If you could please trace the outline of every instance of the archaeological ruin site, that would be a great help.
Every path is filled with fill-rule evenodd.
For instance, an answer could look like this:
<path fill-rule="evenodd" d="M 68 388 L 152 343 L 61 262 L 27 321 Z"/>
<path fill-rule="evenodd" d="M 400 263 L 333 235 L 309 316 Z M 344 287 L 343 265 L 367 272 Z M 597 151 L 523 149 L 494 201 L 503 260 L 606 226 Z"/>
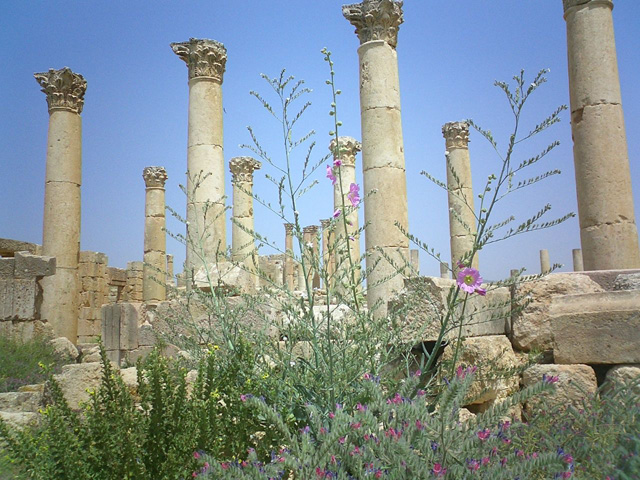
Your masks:
<path fill-rule="evenodd" d="M 441 277 L 418 276 L 418 255 L 404 232 L 410 232 L 397 57 L 403 42 L 397 37 L 403 20 L 402 2 L 394 0 L 368 0 L 343 7 L 344 16 L 358 37 L 361 139 L 339 136 L 323 147 L 342 173 L 333 186 L 336 218 L 318 219 L 317 225 L 300 225 L 296 216 L 283 224 L 280 255 L 260 255 L 254 228 L 254 175 L 263 164 L 251 155 L 225 159 L 222 130 L 223 116 L 222 97 L 227 49 L 215 40 L 194 38 L 170 44 L 172 51 L 186 65 L 189 98 L 186 199 L 186 261 L 182 272 L 167 249 L 165 182 L 184 173 L 151 165 L 141 171 L 140 189 L 145 188 L 144 251 L 124 269 L 112 267 L 104 253 L 81 250 L 82 114 L 88 81 L 68 66 L 34 74 L 46 100 L 49 114 L 42 245 L 0 238 L 0 335 L 26 339 L 45 334 L 72 353 L 75 363 L 65 366 L 59 377 L 64 388 L 82 379 L 83 388 L 68 395 L 72 407 L 87 399 L 84 388 L 100 382 L 97 340 L 101 339 L 109 359 L 123 368 L 150 353 L 169 321 L 180 315 L 206 316 L 198 304 L 183 301 L 192 292 L 224 292 L 231 304 L 246 295 L 265 294 L 272 304 L 244 321 L 253 328 L 265 328 L 279 341 L 299 342 L 304 356 L 306 339 L 283 339 L 280 331 L 288 299 L 315 297 L 314 313 L 320 320 L 330 304 L 338 321 L 349 321 L 350 310 L 339 301 L 350 284 L 378 318 L 396 315 L 406 342 L 418 345 L 438 340 L 438 326 L 430 323 L 445 307 L 449 290 L 456 285 L 459 262 L 472 247 L 477 231 L 471 173 L 474 158 L 469 149 L 469 124 L 460 120 L 442 125 L 442 151 L 447 160 L 451 257 L 441 263 Z M 492 383 L 468 410 L 477 413 L 545 374 L 559 377 L 558 389 L 565 402 L 573 402 L 611 378 L 624 380 L 640 376 L 640 256 L 615 45 L 611 0 L 563 0 L 569 68 L 570 109 L 581 247 L 573 251 L 573 273 L 553 273 L 507 286 L 487 286 L 487 295 L 469 295 L 469 321 L 462 328 L 466 364 L 492 360 L 507 368 L 516 367 L 531 350 L 543 352 L 543 360 L 520 376 Z M 0 393 L 0 416 L 18 422 L 16 414 L 36 415 L 38 401 L 4 402 Z M 356 169 L 362 169 L 361 207 L 337 212 L 354 201 L 346 196 L 356 180 Z M 541 273 L 553 270 L 546 250 L 540 251 Z M 481 269 L 482 251 L 467 266 Z M 168 343 L 165 353 L 179 356 L 180 348 Z M 404 302 L 416 292 L 422 293 L 407 309 Z M 225 176 L 232 178 L 233 192 L 225 192 Z M 36 389 L 22 393 L 32 399 L 42 394 Z M 230 249 L 226 243 L 228 227 L 232 231 Z M 360 252 L 359 237 L 364 236 L 365 252 Z M 523 309 L 515 298 L 527 300 Z"/>

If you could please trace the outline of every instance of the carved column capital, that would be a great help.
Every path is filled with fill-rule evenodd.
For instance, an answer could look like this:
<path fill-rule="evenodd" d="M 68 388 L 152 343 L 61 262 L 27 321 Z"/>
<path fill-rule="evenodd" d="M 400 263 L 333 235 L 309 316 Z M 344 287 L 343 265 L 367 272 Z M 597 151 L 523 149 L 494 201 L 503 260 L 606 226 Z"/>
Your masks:
<path fill-rule="evenodd" d="M 335 138 L 330 142 L 329 149 L 333 154 L 335 159 L 340 159 L 344 164 L 351 165 L 355 165 L 356 158 L 356 154 L 361 151 L 362 147 L 360 142 L 351 137 L 343 136 L 339 136 L 337 144 Z"/>
<path fill-rule="evenodd" d="M 143 173 L 142 175 L 145 182 L 145 186 L 148 188 L 164 188 L 165 183 L 168 178 L 167 172 L 164 167 L 158 166 L 152 166 L 143 168 Z"/>
<path fill-rule="evenodd" d="M 303 228 L 303 232 L 304 234 L 317 235 L 319 228 L 317 225 L 311 225 Z"/>
<path fill-rule="evenodd" d="M 331 225 L 331 219 L 321 219 L 320 222 L 322 229 L 324 230 L 328 229 Z"/>
<path fill-rule="evenodd" d="M 469 124 L 466 122 L 448 122 L 442 128 L 442 132 L 445 139 L 447 148 L 468 148 L 469 138 Z"/>
<path fill-rule="evenodd" d="M 47 72 L 37 73 L 33 75 L 42 88 L 42 92 L 46 94 L 49 113 L 57 109 L 70 111 L 79 114 L 83 111 L 84 97 L 87 87 L 87 83 L 83 76 L 72 72 L 67 66 L 59 70 L 51 69 Z"/>
<path fill-rule="evenodd" d="M 213 40 L 192 38 L 187 42 L 171 43 L 170 45 L 174 53 L 180 57 L 187 64 L 189 72 L 189 79 L 204 77 L 212 78 L 217 82 L 222 83 L 226 65 L 227 57 L 227 51 L 222 43 Z"/>
<path fill-rule="evenodd" d="M 361 3 L 342 6 L 343 16 L 356 28 L 355 33 L 359 38 L 361 44 L 375 40 L 382 40 L 388 43 L 391 47 L 396 48 L 399 27 L 403 22 L 403 10 L 402 12 L 403 1 L 385 0 L 365 0 Z"/>
<path fill-rule="evenodd" d="M 294 224 L 290 223 L 284 223 L 285 231 L 285 232 L 287 236 L 291 236 L 293 233 L 294 228 Z"/>
<path fill-rule="evenodd" d="M 261 168 L 261 163 L 250 157 L 235 157 L 230 160 L 229 167 L 232 174 L 232 183 L 243 182 L 253 182 L 253 172 Z"/>
<path fill-rule="evenodd" d="M 566 13 L 570 8 L 585 5 L 585 6 L 589 4 L 594 5 L 599 4 L 607 6 L 612 9 L 613 7 L 613 0 L 562 0 L 563 2 L 564 12 Z"/>

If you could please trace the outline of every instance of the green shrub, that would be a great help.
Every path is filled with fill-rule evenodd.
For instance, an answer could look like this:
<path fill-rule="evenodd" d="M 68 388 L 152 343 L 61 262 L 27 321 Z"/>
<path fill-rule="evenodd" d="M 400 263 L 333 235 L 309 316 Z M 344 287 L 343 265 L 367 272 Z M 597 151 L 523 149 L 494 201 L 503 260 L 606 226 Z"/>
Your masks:
<path fill-rule="evenodd" d="M 28 341 L 22 341 L 12 337 L 0 335 L 0 393 L 14 391 L 24 385 L 40 383 L 44 382 L 46 377 L 38 364 L 53 365 L 56 371 L 64 362 L 64 358 L 56 353 L 46 338 L 38 336 Z"/>

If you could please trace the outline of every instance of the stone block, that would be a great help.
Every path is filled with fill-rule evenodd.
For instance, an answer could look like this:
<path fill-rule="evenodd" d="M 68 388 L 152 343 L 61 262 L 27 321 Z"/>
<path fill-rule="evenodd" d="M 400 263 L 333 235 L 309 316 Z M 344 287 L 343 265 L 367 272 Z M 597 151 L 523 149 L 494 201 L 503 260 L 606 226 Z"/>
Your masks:
<path fill-rule="evenodd" d="M 533 365 L 523 372 L 521 384 L 526 387 L 536 383 L 542 379 L 543 374 L 549 376 L 557 376 L 559 380 L 555 384 L 555 390 L 552 394 L 545 396 L 551 406 L 571 405 L 581 409 L 582 401 L 591 397 L 597 392 L 597 381 L 595 371 L 589 365 L 565 365 L 543 364 L 541 365 Z M 533 398 L 526 404 L 526 411 L 531 412 L 541 405 L 543 400 L 542 398 Z"/>
<path fill-rule="evenodd" d="M 33 255 L 27 252 L 15 252 L 15 267 L 14 274 L 16 278 L 28 278 L 54 275 L 56 272 L 56 257 L 40 256 Z"/>
<path fill-rule="evenodd" d="M 120 350 L 120 319 L 121 311 L 118 304 L 108 304 L 110 305 L 105 305 L 101 308 L 102 326 L 102 342 L 103 340 L 105 350 L 109 351 Z"/>
<path fill-rule="evenodd" d="M 101 324 L 101 320 L 86 319 L 88 320 L 78 320 L 78 336 L 89 342 L 93 341 L 101 335 L 102 331 Z"/>
<path fill-rule="evenodd" d="M 553 343 L 551 326 L 549 318 L 549 310 L 555 301 L 564 295 L 603 292 L 603 288 L 586 275 L 575 273 L 559 273 L 557 274 L 550 274 L 538 280 L 519 284 L 515 287 L 515 299 L 521 306 L 526 304 L 523 309 L 517 306 L 512 317 L 512 340 L 514 347 L 525 352 L 535 348 L 544 351 L 549 351 L 553 349 Z"/>
<path fill-rule="evenodd" d="M 553 346 L 555 363 L 564 364 L 613 364 L 640 363 L 640 291 L 615 291 L 589 294 L 563 296 L 556 301 L 549 312 L 554 337 Z"/>
<path fill-rule="evenodd" d="M 78 350 L 74 344 L 65 337 L 60 337 L 53 339 L 49 342 L 52 346 L 55 352 L 63 357 L 68 361 L 74 362 L 78 359 L 79 354 Z"/>
<path fill-rule="evenodd" d="M 156 335 L 151 324 L 144 324 L 139 327 L 138 334 L 138 342 L 139 346 L 153 346 L 156 341 Z"/>
<path fill-rule="evenodd" d="M 101 383 L 102 375 L 102 365 L 97 362 L 93 363 L 87 363 L 64 365 L 60 374 L 54 375 L 54 379 L 58 382 L 63 394 L 71 409 L 79 411 L 81 403 L 87 403 L 90 398 L 89 391 L 97 391 Z"/>
<path fill-rule="evenodd" d="M 629 388 L 631 388 L 636 395 L 640 395 L 640 364 L 630 364 L 626 365 L 618 365 L 611 368 L 607 373 L 605 383 L 606 385 L 613 386 L 610 384 L 624 385 Z"/>
<path fill-rule="evenodd" d="M 456 285 L 455 280 L 445 279 L 434 277 L 416 277 L 405 280 L 405 288 L 403 293 L 389 303 L 389 310 L 401 313 L 400 320 L 403 340 L 408 342 L 421 341 L 436 341 L 440 330 L 440 320 L 446 312 L 447 297 L 452 287 Z M 488 292 L 486 296 L 474 295 L 468 297 L 462 329 L 462 336 L 469 337 L 496 335 L 505 335 L 507 322 L 510 316 L 510 305 L 511 299 L 509 289 L 505 288 L 499 288 Z M 456 338 L 460 324 L 459 316 L 462 311 L 462 305 L 459 305 L 456 316 L 449 326 L 449 330 L 444 339 Z"/>
<path fill-rule="evenodd" d="M 14 277 L 15 258 L 0 258 L 0 277 Z"/>
<path fill-rule="evenodd" d="M 32 412 L 8 412 L 0 411 L 0 418 L 11 428 L 19 429 L 23 429 L 29 427 L 34 427 L 38 425 L 40 416 L 36 413 Z"/>
<path fill-rule="evenodd" d="M 146 358 L 150 354 L 154 347 L 150 346 L 140 346 L 139 348 L 125 352 L 124 353 L 123 358 L 130 364 L 136 364 L 138 360 Z"/>
<path fill-rule="evenodd" d="M 120 350 L 132 350 L 138 348 L 138 327 L 143 323 L 143 319 L 145 312 L 145 305 L 141 303 L 122 303 L 114 305 L 121 309 L 120 320 Z"/>
<path fill-rule="evenodd" d="M 624 290 L 640 290 L 640 273 L 634 273 L 630 274 L 621 274 L 617 276 L 613 286 L 613 291 Z"/>
<path fill-rule="evenodd" d="M 0 320 L 7 320 L 12 318 L 13 312 L 13 302 L 14 280 L 11 278 L 0 278 Z"/>
<path fill-rule="evenodd" d="M 109 263 L 108 262 L 108 258 L 106 254 L 100 252 L 84 251 L 79 252 L 79 262 L 82 263 L 105 264 Z"/>
<path fill-rule="evenodd" d="M 126 270 L 118 268 L 112 267 L 107 267 L 106 272 L 107 280 L 110 285 L 114 285 L 123 286 L 126 282 Z"/>
<path fill-rule="evenodd" d="M 487 336 L 466 338 L 463 342 L 456 366 L 462 366 L 466 367 L 477 366 L 476 380 L 470 389 L 468 395 L 468 404 L 481 404 L 492 401 L 499 401 L 518 390 L 518 377 L 510 374 L 513 369 L 521 365 L 520 361 L 513 351 L 512 346 L 508 338 L 502 334 L 495 336 Z M 452 361 L 454 353 L 452 344 L 446 347 L 442 356 L 442 362 Z"/>
<path fill-rule="evenodd" d="M 23 278 L 13 280 L 13 299 L 12 316 L 14 319 L 25 320 L 35 319 L 37 315 L 36 304 L 36 297 L 39 290 L 35 278 Z"/>
<path fill-rule="evenodd" d="M 33 243 L 20 241 L 11 239 L 0 238 L 0 255 L 8 257 L 12 257 L 15 252 L 21 252 L 26 251 L 32 254 L 37 254 L 41 250 L 41 246 Z"/>

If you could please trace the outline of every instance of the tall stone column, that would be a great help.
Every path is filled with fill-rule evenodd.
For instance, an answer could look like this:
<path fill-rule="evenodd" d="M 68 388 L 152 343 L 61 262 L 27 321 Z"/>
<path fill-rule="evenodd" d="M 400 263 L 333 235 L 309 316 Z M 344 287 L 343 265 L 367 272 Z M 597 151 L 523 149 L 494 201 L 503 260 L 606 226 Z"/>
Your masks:
<path fill-rule="evenodd" d="M 640 268 L 640 252 L 634 210 L 628 154 L 617 63 L 612 14 L 613 2 L 609 0 L 563 0 L 567 34 L 572 133 L 574 142 L 574 158 L 581 240 L 585 270 L 597 270 L 631 268 Z"/>
<path fill-rule="evenodd" d="M 348 273 L 350 269 L 350 256 L 356 269 L 355 276 L 356 285 L 360 285 L 360 247 L 358 234 L 359 224 L 358 209 L 353 207 L 347 196 L 350 191 L 350 185 L 356 183 L 356 171 L 355 166 L 357 153 L 362 150 L 362 145 L 353 138 L 344 136 L 338 138 L 338 142 L 334 139 L 330 142 L 329 149 L 333 154 L 335 160 L 340 160 L 340 167 L 334 168 L 337 180 L 334 186 L 334 210 L 343 210 L 343 205 L 346 210 L 342 212 L 346 217 L 347 222 L 346 229 L 344 220 L 339 217 L 335 225 L 336 277 L 340 283 L 351 282 L 351 277 Z M 341 285 L 336 285 L 337 289 Z"/>
<path fill-rule="evenodd" d="M 47 72 L 33 74 L 46 95 L 49 114 L 45 183 L 45 193 L 43 227 L 43 256 L 56 256 L 56 274 L 42 279 L 43 292 L 42 317 L 50 322 L 56 336 L 63 336 L 76 344 L 78 323 L 80 289 L 78 271 L 80 244 L 81 216 L 82 127 L 81 115 L 87 84 L 83 76 L 72 72 L 68 67 L 58 70 L 51 69 Z"/>
<path fill-rule="evenodd" d="M 446 146 L 447 177 L 449 214 L 451 263 L 455 275 L 459 269 L 458 264 L 472 248 L 477 230 L 474 212 L 474 203 L 470 159 L 468 147 L 469 139 L 469 125 L 465 122 L 452 122 L 444 124 L 442 130 Z M 471 267 L 478 269 L 478 253 L 475 254 Z"/>
<path fill-rule="evenodd" d="M 253 172 L 261 168 L 261 163 L 250 157 L 234 157 L 229 164 L 230 172 L 232 173 L 233 197 L 232 252 L 232 261 L 237 262 L 243 262 L 249 271 L 255 272 L 257 259 L 254 236 L 250 233 L 254 231 L 253 199 Z"/>
<path fill-rule="evenodd" d="M 285 231 L 285 255 L 284 266 L 285 286 L 291 291 L 295 291 L 296 281 L 295 264 L 293 254 L 293 234 L 294 224 L 290 223 L 284 223 Z"/>
<path fill-rule="evenodd" d="M 144 261 L 143 274 L 143 302 L 160 302 L 166 300 L 166 282 L 167 272 L 166 239 L 165 192 L 165 183 L 168 177 L 164 167 L 145 167 L 142 175 L 146 185 L 145 199 Z"/>
<path fill-rule="evenodd" d="M 305 250 L 306 256 L 307 277 L 313 288 L 319 288 L 320 284 L 320 279 L 318 273 L 318 268 L 319 250 L 317 234 L 318 234 L 318 225 L 311 225 L 303 228 L 303 238 L 305 245 L 304 252 Z M 304 283 L 301 289 L 304 290 Z"/>
<path fill-rule="evenodd" d="M 363 197 L 371 191 L 377 192 L 365 199 L 365 219 L 368 224 L 365 235 L 365 242 L 367 253 L 367 266 L 378 265 L 368 275 L 367 301 L 370 309 L 379 302 L 381 304 L 373 313 L 378 317 L 386 316 L 388 300 L 393 292 L 401 290 L 404 283 L 402 274 L 393 275 L 409 261 L 409 243 L 407 238 L 394 223 L 398 222 L 404 230 L 408 232 L 408 210 L 401 116 L 398 67 L 396 50 L 398 29 L 402 21 L 402 2 L 389 0 L 366 0 L 362 3 L 343 6 L 343 15 L 354 25 L 361 44 L 358 50 L 359 58 L 363 172 Z M 379 247 L 396 265 L 392 265 L 378 252 Z"/>
<path fill-rule="evenodd" d="M 539 254 L 540 256 L 540 263 L 541 273 L 546 274 L 544 273 L 549 273 L 551 269 L 551 266 L 549 252 L 547 249 L 541 249 Z"/>
<path fill-rule="evenodd" d="M 322 231 L 322 258 L 323 268 L 328 279 L 332 279 L 334 274 L 333 251 L 334 242 L 332 240 L 333 232 L 331 219 L 324 219 L 320 220 Z M 326 291 L 330 285 L 323 285 Z"/>
<path fill-rule="evenodd" d="M 187 243 L 186 266 L 187 272 L 200 269 L 204 262 L 216 262 L 216 253 L 223 255 L 226 250 L 225 179 L 223 145 L 223 123 L 222 84 L 227 58 L 227 51 L 221 43 L 212 40 L 191 38 L 188 42 L 170 44 L 173 50 L 188 65 L 189 89 L 189 105 L 187 167 Z"/>
<path fill-rule="evenodd" d="M 573 271 L 576 272 L 583 271 L 584 269 L 581 249 L 573 249 L 572 252 L 573 267 Z"/>
<path fill-rule="evenodd" d="M 167 272 L 166 279 L 167 288 L 166 289 L 166 295 L 168 296 L 171 290 L 176 284 L 174 273 L 174 256 L 171 254 L 167 254 L 166 257 Z"/>

